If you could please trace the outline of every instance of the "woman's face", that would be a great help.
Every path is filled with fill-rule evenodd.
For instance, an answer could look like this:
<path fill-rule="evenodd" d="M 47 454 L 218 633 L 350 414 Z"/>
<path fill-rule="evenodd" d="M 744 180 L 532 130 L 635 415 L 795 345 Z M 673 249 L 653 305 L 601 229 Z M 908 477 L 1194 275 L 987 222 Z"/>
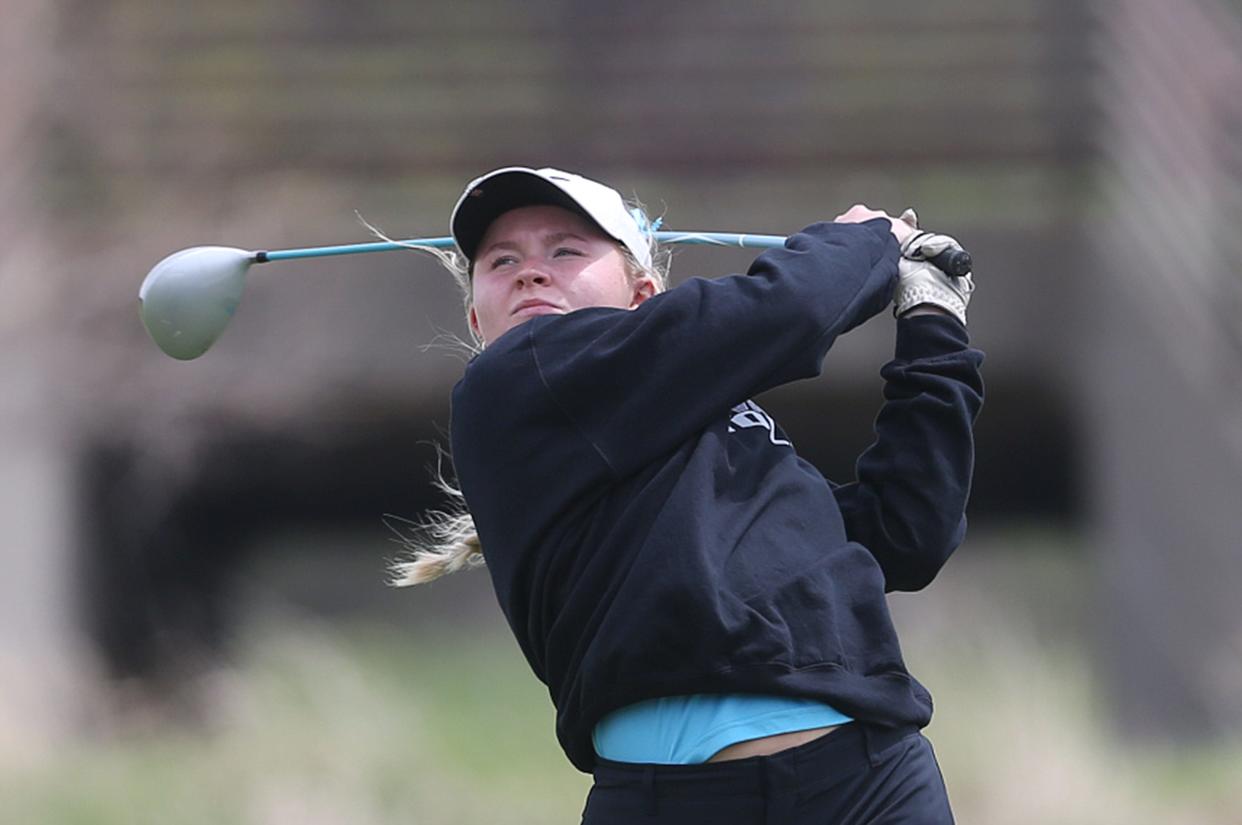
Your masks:
<path fill-rule="evenodd" d="M 535 315 L 560 314 L 587 307 L 611 307 L 632 309 L 656 292 L 653 280 L 646 276 L 630 278 L 620 246 L 585 218 L 558 206 L 529 206 L 505 212 L 489 226 L 476 252 L 472 278 L 472 304 L 468 323 L 486 344 Z"/>

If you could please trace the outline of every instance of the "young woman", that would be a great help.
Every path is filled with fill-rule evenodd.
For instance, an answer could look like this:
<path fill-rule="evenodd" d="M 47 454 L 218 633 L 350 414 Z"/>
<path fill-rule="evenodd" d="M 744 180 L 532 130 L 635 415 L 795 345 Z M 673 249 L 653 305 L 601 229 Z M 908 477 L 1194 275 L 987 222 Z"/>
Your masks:
<path fill-rule="evenodd" d="M 972 424 L 982 402 L 981 353 L 969 347 L 964 322 L 972 281 L 947 277 L 922 259 L 953 240 L 918 232 L 909 222 L 860 206 L 790 237 L 783 248 L 762 253 L 745 275 L 690 280 L 668 290 L 645 224 L 610 187 L 554 169 L 508 168 L 470 183 L 451 216 L 471 329 L 481 346 L 452 395 L 451 450 L 467 513 L 439 521 L 439 545 L 424 548 L 400 570 L 405 583 L 421 582 L 484 557 L 501 606 L 528 661 L 556 703 L 558 739 L 573 765 L 596 776 L 583 818 L 586 823 L 951 823 L 947 794 L 929 744 L 919 732 L 931 716 L 931 696 L 905 670 L 884 592 L 925 587 L 963 538 L 973 459 Z M 896 357 L 880 371 L 886 384 L 874 442 L 859 458 L 855 482 L 834 484 L 798 456 L 787 436 L 751 398 L 777 385 L 816 376 L 834 339 L 896 302 Z"/>

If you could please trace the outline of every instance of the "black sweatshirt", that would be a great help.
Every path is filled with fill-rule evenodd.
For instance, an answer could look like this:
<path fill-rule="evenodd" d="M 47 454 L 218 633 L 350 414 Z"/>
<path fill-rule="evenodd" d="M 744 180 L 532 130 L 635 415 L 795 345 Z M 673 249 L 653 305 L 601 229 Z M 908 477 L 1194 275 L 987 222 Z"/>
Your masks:
<path fill-rule="evenodd" d="M 917 590 L 929 582 L 962 539 L 973 461 L 972 423 L 982 403 L 981 353 L 969 348 L 965 328 L 948 316 L 921 316 L 897 321 L 896 358 L 883 368 L 885 402 L 876 422 L 876 442 L 859 458 L 856 482 L 837 486 L 797 455 L 783 432 L 748 398 L 780 384 L 816 376 L 835 337 L 887 307 L 895 286 L 898 249 L 885 220 L 860 224 L 817 223 L 757 258 L 747 275 L 689 280 L 630 311 L 599 307 L 531 319 L 501 336 L 471 361 L 452 395 L 451 447 L 461 489 L 473 514 L 499 603 L 534 673 L 546 684 L 557 710 L 557 737 L 573 765 L 586 772 L 595 764 L 591 729 L 609 711 L 649 698 L 699 693 L 755 693 L 818 698 L 858 719 L 886 725 L 925 725 L 931 716 L 931 696 L 907 673 L 886 604 L 885 590 Z"/>

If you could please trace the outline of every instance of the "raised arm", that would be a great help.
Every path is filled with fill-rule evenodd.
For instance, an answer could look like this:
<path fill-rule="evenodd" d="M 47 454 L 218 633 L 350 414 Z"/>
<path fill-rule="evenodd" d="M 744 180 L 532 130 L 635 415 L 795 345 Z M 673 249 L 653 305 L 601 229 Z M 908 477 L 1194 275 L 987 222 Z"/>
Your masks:
<path fill-rule="evenodd" d="M 981 351 L 970 348 L 966 328 L 954 318 L 940 314 L 911 314 L 899 319 L 895 358 L 882 368 L 885 401 L 875 423 L 876 440 L 857 460 L 857 482 L 835 487 L 834 492 L 843 515 L 848 537 L 871 550 L 885 575 L 887 590 L 918 590 L 930 582 L 962 540 L 974 463 L 973 424 L 982 404 Z"/>

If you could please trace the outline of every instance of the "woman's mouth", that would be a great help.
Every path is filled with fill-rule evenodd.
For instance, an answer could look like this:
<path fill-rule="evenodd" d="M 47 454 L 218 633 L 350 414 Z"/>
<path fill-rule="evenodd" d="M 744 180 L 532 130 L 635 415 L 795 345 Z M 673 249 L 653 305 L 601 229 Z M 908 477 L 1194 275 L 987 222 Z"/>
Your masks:
<path fill-rule="evenodd" d="M 531 299 L 519 303 L 510 314 L 514 316 L 524 316 L 560 313 L 561 309 L 552 303 L 538 299 Z"/>

